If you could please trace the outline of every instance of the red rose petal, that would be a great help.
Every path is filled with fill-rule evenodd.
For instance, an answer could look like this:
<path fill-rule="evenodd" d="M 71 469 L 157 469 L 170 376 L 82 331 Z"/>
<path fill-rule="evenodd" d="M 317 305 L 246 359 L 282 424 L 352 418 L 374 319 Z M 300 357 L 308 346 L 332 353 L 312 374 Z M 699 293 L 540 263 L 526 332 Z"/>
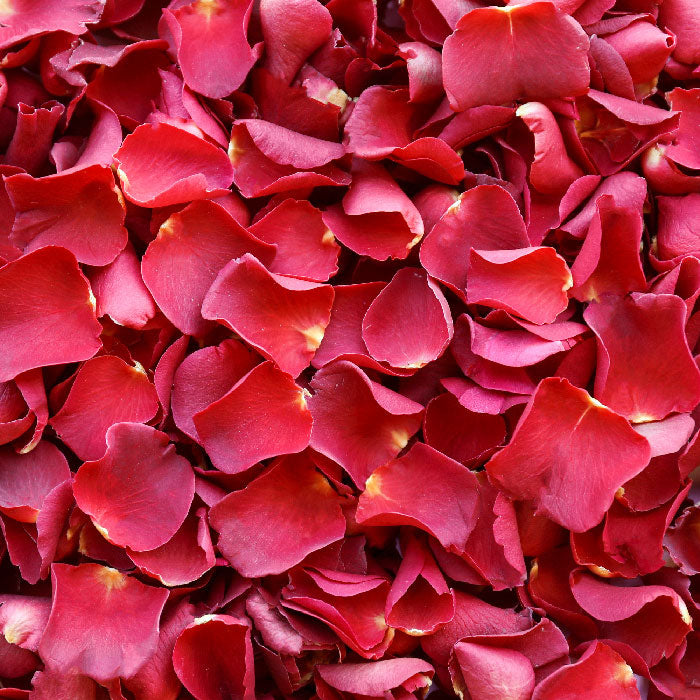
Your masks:
<path fill-rule="evenodd" d="M 155 388 L 142 367 L 132 367 L 116 356 L 102 356 L 87 361 L 78 371 L 67 398 L 61 409 L 50 421 L 60 438 L 83 460 L 97 460 L 104 455 L 106 448 L 105 438 L 109 428 L 116 423 L 124 422 L 145 423 L 155 416 L 159 406 Z M 119 402 L 114 401 L 115 396 L 119 396 Z"/>
<path fill-rule="evenodd" d="M 165 10 L 163 16 L 175 40 L 178 61 L 186 84 L 195 91 L 212 98 L 223 98 L 241 86 L 257 57 L 256 52 L 251 49 L 246 38 L 246 32 L 252 8 L 251 1 L 231 2 L 224 0 L 196 0 L 172 10 Z"/>
<path fill-rule="evenodd" d="M 452 338 L 453 330 L 451 314 L 446 299 L 438 288 L 423 271 L 405 268 L 396 273 L 391 282 L 381 291 L 368 308 L 362 323 L 362 337 L 372 357 L 397 367 L 410 369 L 419 368 L 436 359 L 442 354 Z"/>
<path fill-rule="evenodd" d="M 209 289 L 221 269 L 231 260 L 250 252 L 265 262 L 271 261 L 275 254 L 275 250 L 248 233 L 224 208 L 210 201 L 196 201 L 172 215 L 160 226 L 157 237 L 149 245 L 142 259 L 142 268 L 143 279 L 157 304 L 170 321 L 185 334 L 199 336 L 211 329 L 212 325 L 201 316 L 202 304 Z"/>
<path fill-rule="evenodd" d="M 583 572 L 575 572 L 572 576 L 571 589 L 576 600 L 582 608 L 594 618 L 602 636 L 628 644 L 639 653 L 649 666 L 653 666 L 664 657 L 668 657 L 684 639 L 692 624 L 686 605 L 676 592 L 667 587 L 654 585 L 627 587 L 613 586 Z"/>
<path fill-rule="evenodd" d="M 136 204 L 148 207 L 159 207 L 186 202 L 195 199 L 211 199 L 225 194 L 233 179 L 233 171 L 231 163 L 223 150 L 188 132 L 167 124 L 143 124 L 127 137 L 115 155 L 115 159 L 120 166 L 117 170 L 125 197 Z"/>
<path fill-rule="evenodd" d="M 503 309 L 539 325 L 553 322 L 568 305 L 567 290 L 573 285 L 572 276 L 564 260 L 551 247 L 541 247 L 508 251 L 488 250 L 471 250 L 467 285 L 467 302 L 480 304 Z"/>
<path fill-rule="evenodd" d="M 89 359 L 101 347 L 98 338 L 102 328 L 95 318 L 94 305 L 88 282 L 80 271 L 73 254 L 63 248 L 46 246 L 0 268 L 0 304 L 5 310 L 0 319 L 0 344 L 3 348 L 0 364 L 0 381 L 6 381 L 29 369 Z"/>
<path fill-rule="evenodd" d="M 554 700 L 566 695 L 583 698 L 594 693 L 612 700 L 637 700 L 641 697 L 638 690 L 632 669 L 619 654 L 609 646 L 600 642 L 593 643 L 576 663 L 564 666 L 539 683 L 532 696 L 533 700 Z"/>
<path fill-rule="evenodd" d="M 222 553 L 243 576 L 253 578 L 282 573 L 302 561 L 308 554 L 342 538 L 345 531 L 345 520 L 340 507 L 339 499 L 324 476 L 316 470 L 308 459 L 300 456 L 283 458 L 242 490 L 230 494 L 216 504 L 210 511 L 211 526 L 220 533 L 218 547 Z M 294 492 L 296 497 L 288 498 Z"/>
<path fill-rule="evenodd" d="M 421 263 L 430 275 L 443 282 L 459 294 L 463 294 L 466 286 L 469 263 L 469 249 L 492 250 L 519 249 L 529 245 L 524 223 L 516 204 L 507 191 L 500 187 L 492 185 L 482 185 L 466 192 L 448 209 L 427 236 L 421 247 L 420 255 Z"/>
<path fill-rule="evenodd" d="M 286 199 L 251 225 L 248 230 L 258 239 L 276 247 L 276 253 L 271 263 L 267 267 L 272 273 L 290 275 L 316 281 L 326 281 L 338 271 L 337 261 L 340 250 L 333 235 L 323 222 L 321 212 L 306 201 Z"/>
<path fill-rule="evenodd" d="M 443 61 L 443 80 L 452 108 L 460 111 L 483 104 L 502 104 L 518 99 L 539 100 L 580 95 L 587 91 L 589 80 L 589 70 L 587 58 L 588 39 L 578 23 L 567 15 L 556 10 L 552 3 L 535 3 L 504 8 L 494 7 L 473 10 L 460 19 L 453 34 L 445 42 Z M 463 80 L 466 69 L 472 77 L 469 81 Z"/>
<path fill-rule="evenodd" d="M 313 421 L 310 444 L 314 449 L 332 459 L 343 467 L 358 486 L 362 486 L 373 470 L 396 456 L 407 444 L 412 435 L 418 431 L 421 422 L 422 406 L 372 381 L 358 368 L 349 362 L 339 361 L 325 367 L 316 373 L 311 383 L 314 394 L 308 401 Z"/>
<path fill-rule="evenodd" d="M 246 341 L 267 357 L 274 360 L 281 369 L 295 377 L 308 366 L 321 342 L 329 320 L 334 293 L 331 286 L 270 273 L 254 256 L 247 254 L 232 261 L 222 269 L 206 295 L 202 307 L 203 318 L 217 320 L 238 333 Z"/>
<path fill-rule="evenodd" d="M 690 412 L 700 400 L 700 373 L 689 351 L 683 329 L 685 321 L 685 305 L 681 299 L 672 295 L 635 294 L 626 298 L 608 296 L 599 303 L 590 305 L 583 316 L 598 338 L 598 366 L 594 393 L 597 399 L 633 422 L 645 422 L 662 419 L 672 412 Z"/>
<path fill-rule="evenodd" d="M 188 516 L 175 534 L 165 544 L 148 551 L 128 551 L 128 555 L 143 573 L 157 579 L 164 585 L 170 587 L 191 583 L 215 566 L 215 555 L 210 536 L 207 519 L 203 511 L 198 511 L 197 514 Z"/>
<path fill-rule="evenodd" d="M 403 689 L 409 691 L 416 691 L 429 687 L 434 671 L 432 666 L 424 660 L 416 658 L 398 658 L 380 661 L 361 663 L 347 663 L 340 665 L 320 665 L 315 668 L 321 679 L 331 687 L 339 691 L 367 696 L 382 696 L 394 689 Z"/>
<path fill-rule="evenodd" d="M 6 447 L 0 449 L 0 511 L 20 522 L 35 523 L 47 496 L 54 488 L 71 477 L 67 461 L 61 452 L 51 443 L 43 441 L 27 454 L 19 454 Z"/>
<path fill-rule="evenodd" d="M 199 700 L 220 700 L 222 691 L 232 697 L 250 700 L 255 699 L 254 686 L 253 652 L 250 626 L 242 620 L 229 615 L 206 615 L 196 619 L 182 631 L 175 644 L 173 652 L 173 663 L 176 674 L 185 687 Z M 205 675 L 201 673 L 203 666 L 209 670 Z"/>
<path fill-rule="evenodd" d="M 203 348 L 186 357 L 176 371 L 173 382 L 171 402 L 173 418 L 177 427 L 194 440 L 199 441 L 198 435 L 193 420 L 194 415 L 222 397 L 245 375 L 254 367 L 257 361 L 254 355 L 238 341 L 231 339 L 223 341 L 219 346 Z"/>
<path fill-rule="evenodd" d="M 97 461 L 85 462 L 76 473 L 74 492 L 79 507 L 90 516 L 94 524 L 109 541 L 120 546 L 128 546 L 137 551 L 151 550 L 164 544 L 175 534 L 185 520 L 194 494 L 194 474 L 188 461 L 175 453 L 174 446 L 168 444 L 168 436 L 148 426 L 132 423 L 117 423 L 107 430 L 107 450 L 105 456 Z M 115 492 L 120 494 L 119 500 L 114 498 Z"/>
<path fill-rule="evenodd" d="M 444 547 L 451 551 L 463 552 L 469 535 L 476 524 L 477 482 L 475 475 L 462 465 L 446 457 L 427 445 L 416 443 L 405 455 L 380 467 L 372 473 L 359 500 L 356 518 L 358 522 L 376 525 L 415 525 L 437 538 Z M 430 474 L 430 481 L 426 483 L 426 474 Z"/>
<path fill-rule="evenodd" d="M 486 469 L 492 482 L 514 498 L 533 501 L 540 512 L 570 530 L 581 532 L 595 526 L 609 507 L 618 488 L 626 481 L 641 471 L 649 460 L 650 450 L 648 442 L 636 433 L 622 417 L 595 401 L 583 390 L 573 387 L 567 380 L 550 378 L 542 381 L 521 418 L 509 444 L 487 463 Z M 607 458 L 611 450 L 620 457 L 612 466 Z"/>
<path fill-rule="evenodd" d="M 327 9 L 318 0 L 262 0 L 260 4 L 260 17 L 266 53 L 264 66 L 273 74 L 280 77 L 283 81 L 289 84 L 310 55 L 324 44 L 329 37 L 332 29 L 332 19 Z"/>
<path fill-rule="evenodd" d="M 260 460 L 280 455 L 300 452 L 308 445 L 311 431 L 312 419 L 303 390 L 295 384 L 293 378 L 268 361 L 257 366 L 240 379 L 230 391 L 193 417 L 195 427 L 202 443 L 216 467 L 227 473 L 237 473 L 250 467 Z M 240 436 L 246 436 L 242 442 Z"/>
<path fill-rule="evenodd" d="M 49 669 L 74 669 L 101 682 L 121 676 L 128 678 L 136 673 L 155 651 L 158 637 L 158 621 L 168 596 L 168 591 L 147 586 L 117 570 L 95 564 L 84 564 L 77 567 L 55 563 L 52 567 L 52 582 L 53 600 L 51 614 L 39 648 L 40 656 Z M 101 630 L 99 635 L 94 634 L 95 629 Z"/>

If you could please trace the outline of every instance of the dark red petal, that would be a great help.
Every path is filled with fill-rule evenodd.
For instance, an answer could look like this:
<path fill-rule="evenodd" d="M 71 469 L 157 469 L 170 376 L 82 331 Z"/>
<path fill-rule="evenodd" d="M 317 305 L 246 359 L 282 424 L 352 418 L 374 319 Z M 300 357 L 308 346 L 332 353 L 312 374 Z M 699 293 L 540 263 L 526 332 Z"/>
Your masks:
<path fill-rule="evenodd" d="M 550 3 L 535 2 L 531 4 L 477 9 L 469 12 L 460 19 L 453 34 L 445 41 L 443 57 L 443 80 L 452 107 L 457 111 L 484 104 L 503 104 L 517 99 L 536 100 L 576 96 L 585 93 L 589 85 L 588 48 L 588 37 L 577 22 L 567 15 L 559 11 Z M 471 80 L 464 80 L 465 71 L 469 72 Z"/>
<path fill-rule="evenodd" d="M 239 334 L 245 341 L 276 362 L 281 369 L 295 377 L 308 366 L 323 338 L 325 329 L 329 322 L 334 293 L 331 286 L 270 273 L 253 255 L 247 254 L 230 262 L 222 269 L 206 295 L 202 307 L 202 314 L 205 318 L 219 321 Z"/>
<path fill-rule="evenodd" d="M 94 302 L 88 282 L 82 274 L 72 253 L 63 248 L 46 247 L 29 254 L 0 268 L 0 305 L 5 311 L 0 317 L 0 345 L 3 349 L 0 359 L 0 381 L 6 381 L 29 369 L 84 360 L 94 355 L 101 346 L 98 338 L 102 328 L 95 318 Z"/>
<path fill-rule="evenodd" d="M 63 670 L 73 668 L 78 672 L 102 682 L 121 676 L 127 678 L 135 674 L 156 650 L 159 618 L 169 593 L 165 590 L 147 586 L 117 570 L 95 564 L 84 564 L 77 567 L 56 563 L 52 567 L 52 582 L 53 600 L 51 614 L 39 648 L 40 656 L 49 669 Z"/>
<path fill-rule="evenodd" d="M 199 700 L 220 700 L 223 694 L 243 700 L 255 700 L 254 685 L 253 652 L 250 625 L 240 619 L 229 615 L 206 615 L 196 619 L 182 631 L 175 644 L 173 652 L 173 663 L 176 674 L 185 687 Z M 203 668 L 207 668 L 207 674 L 202 673 Z"/>
<path fill-rule="evenodd" d="M 155 416 L 159 406 L 156 390 L 142 367 L 132 367 L 116 356 L 102 356 L 87 361 L 78 372 L 62 409 L 49 421 L 60 437 L 81 460 L 95 460 L 103 457 L 106 447 L 105 438 L 109 428 L 116 423 L 124 422 L 145 423 Z M 119 401 L 114 400 L 118 395 Z"/>
<path fill-rule="evenodd" d="M 225 151 L 189 132 L 170 125 L 162 124 L 143 124 L 127 137 L 115 155 L 115 159 L 119 165 L 117 172 L 126 198 L 138 205 L 146 207 L 159 207 L 186 202 L 196 199 L 211 199 L 225 194 L 233 179 L 233 168 Z"/>
<path fill-rule="evenodd" d="M 631 428 L 626 420 L 590 397 L 586 391 L 573 387 L 566 379 L 548 378 L 541 382 L 521 418 L 509 444 L 487 463 L 486 468 L 490 479 L 513 498 L 532 501 L 541 513 L 569 529 L 579 533 L 596 525 L 610 506 L 617 490 L 626 481 L 640 472 L 649 461 L 650 449 L 648 442 Z M 611 451 L 620 456 L 613 465 L 608 458 Z"/>
<path fill-rule="evenodd" d="M 424 437 L 427 444 L 451 458 L 468 466 L 474 461 L 489 454 L 504 441 L 506 433 L 505 422 L 501 416 L 482 413 L 475 413 L 462 406 L 453 394 L 445 393 L 433 399 L 427 404 L 423 428 Z"/>
<path fill-rule="evenodd" d="M 371 380 L 358 368 L 349 362 L 339 361 L 325 367 L 316 373 L 311 383 L 314 394 L 308 401 L 313 421 L 310 445 L 319 452 L 334 460 L 348 472 L 355 484 L 361 487 L 374 469 L 395 457 L 407 445 L 409 440 L 420 428 L 423 406 Z"/>
<path fill-rule="evenodd" d="M 224 472 L 234 474 L 249 468 L 261 460 L 280 455 L 301 452 L 309 443 L 312 421 L 304 392 L 294 381 L 292 377 L 278 369 L 273 363 L 268 361 L 257 366 L 240 379 L 230 391 L 194 416 L 193 420 L 201 442 L 216 467 Z"/>
<path fill-rule="evenodd" d="M 341 510 L 339 498 L 324 476 L 314 468 L 313 464 L 304 456 L 288 456 L 279 460 L 266 472 L 254 480 L 242 490 L 230 494 L 213 506 L 210 512 L 211 526 L 220 533 L 218 548 L 240 574 L 252 578 L 282 573 L 302 561 L 308 554 L 342 538 L 345 532 L 345 519 Z"/>
<path fill-rule="evenodd" d="M 83 463 L 75 476 L 74 491 L 79 508 L 88 514 L 103 536 L 118 546 L 128 546 L 136 551 L 150 550 L 165 544 L 179 529 L 186 517 L 194 495 L 194 474 L 188 461 L 175 453 L 174 445 L 168 445 L 168 436 L 148 426 L 132 423 L 117 423 L 107 430 L 107 450 L 103 459 Z"/>

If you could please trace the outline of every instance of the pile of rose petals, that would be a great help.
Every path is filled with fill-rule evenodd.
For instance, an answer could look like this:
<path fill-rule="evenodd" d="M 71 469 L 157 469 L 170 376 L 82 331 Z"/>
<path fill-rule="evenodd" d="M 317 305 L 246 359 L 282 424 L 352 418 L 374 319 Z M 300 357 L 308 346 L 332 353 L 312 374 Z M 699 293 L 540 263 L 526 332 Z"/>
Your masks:
<path fill-rule="evenodd" d="M 693 0 L 287 0 L 0 0 L 0 698 L 43 700 L 351 700 L 439 700 L 651 700 L 700 698 L 700 356 L 700 1 Z"/>

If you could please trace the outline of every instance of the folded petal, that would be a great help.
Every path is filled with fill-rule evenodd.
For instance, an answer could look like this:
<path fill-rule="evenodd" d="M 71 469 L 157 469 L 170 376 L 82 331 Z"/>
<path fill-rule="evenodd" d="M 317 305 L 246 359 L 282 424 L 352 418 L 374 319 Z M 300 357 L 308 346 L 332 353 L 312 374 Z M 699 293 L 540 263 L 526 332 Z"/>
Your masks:
<path fill-rule="evenodd" d="M 316 373 L 311 383 L 314 394 L 308 401 L 310 411 L 313 418 L 313 427 L 310 444 L 314 449 L 332 459 L 345 469 L 356 485 L 362 486 L 373 470 L 396 456 L 407 444 L 410 438 L 419 430 L 423 409 L 421 405 L 371 380 L 358 368 L 349 362 L 339 361 L 325 367 Z"/>
<path fill-rule="evenodd" d="M 46 246 L 0 268 L 0 305 L 5 310 L 0 319 L 0 344 L 3 349 L 0 359 L 0 381 L 6 381 L 29 369 L 84 360 L 93 356 L 101 346 L 98 338 L 102 329 L 95 316 L 94 301 L 88 282 L 81 272 L 73 254 L 63 248 Z"/>
<path fill-rule="evenodd" d="M 308 554 L 342 538 L 345 532 L 345 519 L 341 510 L 339 497 L 325 478 L 305 456 L 280 458 L 272 467 L 241 490 L 229 494 L 211 508 L 210 515 L 212 527 L 220 533 L 218 548 L 236 570 L 244 576 L 251 578 L 283 573 L 303 560 Z"/>
<path fill-rule="evenodd" d="M 533 501 L 541 513 L 574 532 L 582 532 L 596 525 L 610 506 L 617 490 L 626 481 L 640 472 L 649 461 L 650 449 L 648 442 L 631 428 L 625 419 L 591 398 L 586 391 L 574 387 L 566 379 L 548 378 L 541 382 L 522 416 L 508 445 L 485 465 L 490 480 L 514 499 Z M 613 465 L 608 458 L 611 452 L 620 456 Z"/>
<path fill-rule="evenodd" d="M 67 398 L 60 411 L 49 421 L 60 437 L 81 460 L 96 460 L 104 455 L 106 448 L 105 440 L 108 429 L 117 422 L 145 423 L 154 417 L 159 407 L 158 399 L 155 388 L 142 367 L 132 367 L 116 356 L 106 355 L 88 360 L 78 371 Z"/>
<path fill-rule="evenodd" d="M 432 666 L 423 659 L 405 657 L 362 663 L 348 663 L 333 665 L 320 665 L 315 668 L 318 675 L 326 684 L 337 691 L 366 696 L 382 697 L 394 689 L 403 689 L 409 691 L 417 691 L 430 686 L 434 671 Z"/>
<path fill-rule="evenodd" d="M 233 330 L 265 356 L 275 361 L 280 368 L 295 377 L 308 366 L 323 338 L 325 329 L 329 322 L 334 293 L 332 286 L 274 274 L 269 272 L 254 256 L 247 254 L 232 261 L 222 269 L 206 295 L 202 307 L 203 318 L 217 320 Z"/>
<path fill-rule="evenodd" d="M 116 324 L 133 328 L 141 328 L 153 318 L 157 311 L 154 301 L 142 278 L 139 260 L 131 243 L 127 243 L 125 247 L 112 263 L 89 273 L 90 282 L 96 301 L 96 313 L 99 318 L 107 314 Z"/>
<path fill-rule="evenodd" d="M 233 180 L 233 170 L 226 151 L 187 131 L 164 123 L 140 125 L 127 137 L 115 155 L 115 159 L 119 166 L 117 171 L 125 197 L 132 202 L 142 207 L 161 207 L 197 199 L 209 199 L 225 195 Z"/>
<path fill-rule="evenodd" d="M 103 536 L 114 544 L 139 551 L 151 550 L 164 544 L 175 534 L 185 520 L 194 496 L 194 473 L 187 459 L 176 454 L 174 446 L 169 444 L 167 435 L 148 426 L 132 423 L 117 423 L 107 430 L 107 452 L 101 460 L 84 462 L 75 476 L 74 491 L 77 504 L 87 514 Z"/>
<path fill-rule="evenodd" d="M 458 111 L 485 104 L 501 104 L 520 99 L 537 100 L 578 96 L 585 93 L 589 85 L 588 37 L 577 22 L 548 2 L 536 2 L 526 5 L 480 8 L 467 13 L 459 21 L 454 32 L 445 42 L 443 56 L 443 80 L 452 108 Z M 465 74 L 469 74 L 470 80 L 464 80 Z"/>
<path fill-rule="evenodd" d="M 324 213 L 324 221 L 339 241 L 356 253 L 380 260 L 390 258 L 405 259 L 414 245 L 419 242 L 424 232 L 423 222 L 416 207 L 382 166 L 355 159 L 353 166 L 353 177 L 352 184 L 340 205 L 331 206 Z"/>
<path fill-rule="evenodd" d="M 596 620 L 600 636 L 628 644 L 639 654 L 649 666 L 653 666 L 663 658 L 668 657 L 682 643 L 693 624 L 686 605 L 680 596 L 671 588 L 657 585 L 646 585 L 627 587 L 614 586 L 582 571 L 572 573 L 571 589 L 578 604 Z"/>
<path fill-rule="evenodd" d="M 300 452 L 308 445 L 311 432 L 312 419 L 303 390 L 295 384 L 293 378 L 268 361 L 257 366 L 240 379 L 229 392 L 192 417 L 198 436 L 215 466 L 222 471 L 234 474 L 245 470 L 261 460 L 280 455 Z"/>
<path fill-rule="evenodd" d="M 551 247 L 536 247 L 510 251 L 488 250 L 472 250 L 470 254 L 470 264 L 467 283 L 467 302 L 480 304 L 503 309 L 538 325 L 553 322 L 568 305 L 567 291 L 573 284 L 571 273 L 563 258 Z"/>
<path fill-rule="evenodd" d="M 327 9 L 316 0 L 262 0 L 260 4 L 260 19 L 265 46 L 265 66 L 269 71 L 289 84 L 310 55 L 324 44 L 330 36 L 332 28 L 332 18 Z"/>
<path fill-rule="evenodd" d="M 613 700 L 639 700 L 640 696 L 632 669 L 619 654 L 609 646 L 601 642 L 596 642 L 591 645 L 577 662 L 559 668 L 539 683 L 532 696 L 533 700 L 554 700 L 565 696 L 574 700 L 590 697 L 594 694 Z"/>
<path fill-rule="evenodd" d="M 158 626 L 161 613 L 168 596 L 168 591 L 147 586 L 135 579 L 114 569 L 94 564 L 71 566 L 64 564 L 52 564 L 52 588 L 53 596 L 51 614 L 39 648 L 40 656 L 48 668 L 60 671 L 74 667 L 76 671 L 102 682 L 122 676 L 127 678 L 135 674 L 155 651 L 158 639 Z"/>

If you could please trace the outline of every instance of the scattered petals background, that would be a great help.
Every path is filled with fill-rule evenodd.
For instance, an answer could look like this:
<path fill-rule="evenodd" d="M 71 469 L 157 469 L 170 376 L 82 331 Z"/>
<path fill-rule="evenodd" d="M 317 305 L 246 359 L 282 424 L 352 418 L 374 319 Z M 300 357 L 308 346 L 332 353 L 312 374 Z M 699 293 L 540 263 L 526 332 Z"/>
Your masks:
<path fill-rule="evenodd" d="M 0 700 L 441 700 L 691 700 L 700 698 L 700 4 L 690 0 L 0 0 Z"/>

